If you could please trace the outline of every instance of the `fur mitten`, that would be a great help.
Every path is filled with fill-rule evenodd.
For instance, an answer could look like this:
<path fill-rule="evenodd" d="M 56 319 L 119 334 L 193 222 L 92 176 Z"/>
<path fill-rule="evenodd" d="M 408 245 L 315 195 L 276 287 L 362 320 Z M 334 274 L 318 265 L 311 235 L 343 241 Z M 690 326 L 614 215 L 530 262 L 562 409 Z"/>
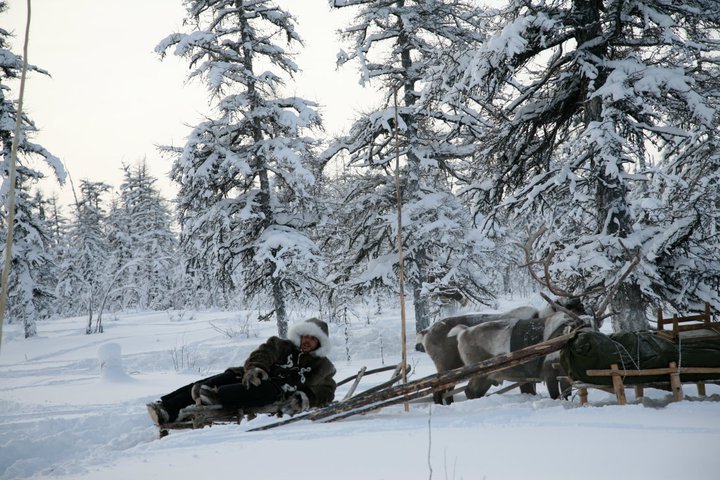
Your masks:
<path fill-rule="evenodd" d="M 248 390 L 252 384 L 254 386 L 259 386 L 263 380 L 267 380 L 269 378 L 267 373 L 263 370 L 259 368 L 251 368 L 243 375 L 242 383 Z"/>
<path fill-rule="evenodd" d="M 200 406 L 203 405 L 221 405 L 218 396 L 218 391 L 217 387 L 213 387 L 199 383 L 193 385 L 191 392 L 191 395 L 196 405 Z"/>

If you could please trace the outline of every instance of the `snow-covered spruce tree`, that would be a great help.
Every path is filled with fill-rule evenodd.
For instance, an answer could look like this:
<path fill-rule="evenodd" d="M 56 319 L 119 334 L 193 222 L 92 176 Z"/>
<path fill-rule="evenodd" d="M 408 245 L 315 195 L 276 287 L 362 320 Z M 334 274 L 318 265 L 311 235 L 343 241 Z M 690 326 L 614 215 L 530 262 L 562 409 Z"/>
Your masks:
<path fill-rule="evenodd" d="M 38 205 L 34 204 L 31 189 L 44 175 L 40 169 L 44 165 L 60 183 L 64 180 L 65 172 L 60 161 L 43 147 L 32 142 L 30 138 L 37 129 L 29 117 L 23 113 L 17 151 L 17 175 L 15 185 L 15 222 L 13 232 L 12 259 L 8 282 L 8 321 L 23 321 L 26 338 L 36 334 L 35 320 L 50 315 L 48 302 L 49 286 L 43 283 L 51 263 L 46 243 L 47 233 L 45 225 L 38 216 Z M 12 145 L 17 117 L 17 106 L 8 84 L 12 80 L 17 80 L 21 77 L 23 58 L 9 50 L 10 33 L 0 26 L 0 174 L 2 178 L 0 189 L 0 216 L 3 220 L 2 224 L 3 238 L 0 261 L 4 262 L 8 223 L 8 197 L 10 185 L 9 178 Z M 47 74 L 44 70 L 28 64 L 28 72 Z M 7 2 L 0 0 L 0 14 L 6 10 Z"/>
<path fill-rule="evenodd" d="M 55 273 L 55 268 L 48 243 L 48 228 L 42 213 L 43 199 L 39 194 L 30 197 L 28 184 L 35 179 L 28 175 L 36 172 L 29 172 L 20 166 L 16 190 L 16 206 L 11 271 L 8 280 L 9 284 L 7 314 L 9 322 L 22 321 L 25 339 L 36 335 L 36 320 L 51 317 L 55 298 L 53 293 Z"/>
<path fill-rule="evenodd" d="M 131 281 L 126 281 L 129 270 L 136 266 L 136 262 L 133 257 L 132 246 L 131 221 L 126 214 L 126 210 L 122 208 L 120 196 L 113 191 L 113 195 L 108 203 L 107 214 L 103 222 L 103 228 L 109 247 L 107 260 L 110 264 L 109 271 L 114 272 L 109 286 L 101 288 L 98 316 L 102 319 L 102 313 L 106 307 L 112 310 L 117 309 L 122 310 L 137 302 L 137 297 L 133 298 L 135 293 Z M 125 287 L 131 290 L 124 293 Z"/>
<path fill-rule="evenodd" d="M 292 298 L 302 298 L 315 287 L 316 274 L 322 263 L 319 251 L 306 233 L 315 221 L 307 212 L 306 205 L 310 203 L 309 187 L 315 182 L 308 164 L 315 140 L 308 136 L 311 128 L 320 126 L 320 120 L 313 103 L 294 96 L 282 97 L 283 84 L 298 70 L 290 54 L 276 42 L 283 38 L 290 44 L 301 45 L 293 17 L 269 0 L 186 0 L 188 33 L 171 34 L 155 49 L 163 56 L 167 51 L 189 59 L 192 70 L 189 78 L 200 78 L 209 89 L 216 115 L 195 126 L 184 147 L 176 150 L 177 156 L 172 169 L 172 179 L 180 185 L 177 201 L 182 244 L 193 268 L 212 267 L 212 283 L 231 293 L 238 276 L 243 293 L 250 299 L 269 293 L 280 336 L 285 337 L 287 329 L 286 302 Z"/>
<path fill-rule="evenodd" d="M 93 316 L 99 309 L 113 267 L 112 258 L 113 254 L 105 231 L 106 213 L 101 196 L 111 188 L 106 184 L 83 179 L 80 183 L 81 197 L 70 226 L 70 240 L 69 247 L 60 266 L 60 281 L 56 289 L 57 294 L 62 298 L 63 303 L 72 303 L 76 314 L 86 312 L 88 316 L 88 325 L 85 333 L 102 333 L 102 327 L 100 321 L 93 326 Z"/>
<path fill-rule="evenodd" d="M 352 60 L 359 62 L 362 84 L 377 82 L 383 91 L 384 106 L 363 115 L 355 122 L 347 136 L 336 140 L 327 150 L 327 157 L 346 150 L 349 155 L 349 168 L 357 171 L 344 196 L 340 217 L 347 220 L 342 268 L 348 284 L 355 287 L 398 289 L 399 260 L 397 253 L 397 201 L 393 173 L 397 152 L 401 158 L 404 266 L 406 279 L 411 291 L 417 329 L 422 330 L 429 325 L 433 305 L 448 297 L 486 303 L 492 298 L 484 275 L 486 252 L 493 246 L 475 230 L 468 209 L 453 195 L 453 184 L 463 159 L 469 158 L 475 147 L 453 138 L 452 132 L 462 128 L 462 116 L 450 115 L 438 104 L 419 106 L 416 102 L 428 69 L 436 61 L 438 51 L 478 42 L 475 11 L 462 1 L 408 0 L 331 0 L 330 5 L 337 8 L 356 7 L 358 12 L 343 33 L 349 44 L 349 50 L 338 53 L 338 65 Z M 396 113 L 394 97 L 397 91 L 399 105 Z M 398 132 L 399 153 L 393 137 Z"/>
<path fill-rule="evenodd" d="M 470 103 L 496 126 L 488 130 L 477 158 L 476 182 L 468 187 L 479 204 L 503 205 L 526 223 L 544 224 L 549 228 L 533 247 L 547 265 L 547 283 L 566 293 L 585 293 L 597 310 L 610 302 L 615 330 L 647 329 L 646 307 L 670 304 L 676 308 L 695 308 L 705 300 L 720 308 L 720 295 L 717 288 L 720 265 L 717 231 L 720 76 L 720 7 L 717 1 L 697 0 L 670 2 L 657 0 L 615 1 L 511 1 L 496 13 L 496 25 L 481 48 L 454 57 L 455 63 L 439 77 L 450 101 Z"/>
<path fill-rule="evenodd" d="M 155 185 L 158 180 L 148 172 L 147 163 L 143 160 L 134 166 L 123 165 L 124 179 L 120 186 L 119 197 L 110 212 L 107 222 L 107 231 L 114 255 L 114 280 L 108 288 L 112 308 L 165 309 L 172 306 L 172 298 L 175 287 L 175 264 L 176 240 L 171 228 L 171 214 Z"/>
<path fill-rule="evenodd" d="M 48 241 L 47 239 L 48 250 L 51 256 L 53 266 L 52 273 L 52 278 L 47 284 L 53 286 L 53 303 L 52 314 L 60 316 L 69 315 L 73 306 L 65 302 L 70 299 L 66 296 L 63 298 L 57 294 L 57 287 L 61 280 L 60 273 L 66 255 L 69 250 L 69 236 L 70 228 L 68 219 L 64 214 L 57 194 L 54 194 L 42 200 L 43 207 L 40 214 L 47 226 Z M 35 204 L 41 204 L 37 200 Z"/>
<path fill-rule="evenodd" d="M 37 305 L 38 318 L 47 318 L 57 314 L 57 304 L 54 292 L 57 281 L 58 270 L 55 245 L 53 237 L 52 227 L 49 216 L 50 201 L 44 197 L 40 191 L 36 191 L 33 196 L 31 202 L 31 206 L 32 222 L 39 226 L 38 231 L 42 231 L 45 235 L 42 243 L 44 256 L 42 264 L 38 263 L 38 267 L 34 273 L 37 275 L 38 283 L 42 288 L 42 290 L 38 289 L 36 296 L 38 300 Z"/>

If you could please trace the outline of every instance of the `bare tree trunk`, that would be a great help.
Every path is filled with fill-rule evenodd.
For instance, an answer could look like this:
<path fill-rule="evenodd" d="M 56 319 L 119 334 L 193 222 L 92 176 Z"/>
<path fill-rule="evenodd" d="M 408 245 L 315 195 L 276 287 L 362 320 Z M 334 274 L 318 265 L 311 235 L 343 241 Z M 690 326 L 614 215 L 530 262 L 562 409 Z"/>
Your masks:
<path fill-rule="evenodd" d="M 272 283 L 272 290 L 275 312 L 278 330 L 278 336 L 281 338 L 287 338 L 288 325 L 286 309 L 285 300 L 281 284 L 279 279 L 273 278 Z"/>
<path fill-rule="evenodd" d="M 93 301 L 92 296 L 92 292 L 88 301 L 88 325 L 86 330 L 86 334 L 91 334 L 92 332 L 93 310 L 92 305 Z"/>
<path fill-rule="evenodd" d="M 416 327 L 416 332 L 422 331 L 430 326 L 428 317 L 427 298 L 421 294 L 421 286 L 413 287 L 413 301 L 415 313 Z"/>
<path fill-rule="evenodd" d="M 411 261 L 415 264 L 417 276 L 411 283 L 413 290 L 413 302 L 416 327 L 416 333 L 429 326 L 428 298 L 422 292 L 423 285 L 427 280 L 427 271 L 426 267 L 427 261 L 424 248 L 417 246 Z M 410 201 L 416 200 L 420 189 L 420 179 L 422 172 L 421 162 L 415 153 L 413 147 L 418 135 L 417 118 L 411 114 L 403 117 L 406 126 L 407 156 L 408 167 L 407 172 L 408 177 L 405 198 Z M 397 42 L 404 46 L 400 54 L 403 73 L 404 106 L 411 107 L 416 104 L 416 95 L 414 90 L 416 81 L 414 77 L 410 72 L 413 66 L 411 54 L 412 48 L 405 34 L 401 33 Z"/>

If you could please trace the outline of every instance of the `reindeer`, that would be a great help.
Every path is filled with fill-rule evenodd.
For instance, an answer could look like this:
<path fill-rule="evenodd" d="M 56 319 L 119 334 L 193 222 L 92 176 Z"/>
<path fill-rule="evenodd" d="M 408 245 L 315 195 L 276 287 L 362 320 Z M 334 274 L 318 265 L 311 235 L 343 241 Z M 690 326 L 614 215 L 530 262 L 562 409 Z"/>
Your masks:
<path fill-rule="evenodd" d="M 449 331 L 448 336 L 457 338 L 457 348 L 464 365 L 469 365 L 489 359 L 497 355 L 509 353 L 550 339 L 568 332 L 573 329 L 588 325 L 579 317 L 574 317 L 564 312 L 556 312 L 527 319 L 502 318 L 473 326 L 457 325 Z M 464 392 L 469 399 L 482 397 L 492 385 L 498 385 L 506 380 L 534 386 L 534 382 L 545 381 L 551 398 L 558 399 L 563 392 L 563 399 L 569 395 L 570 385 L 564 380 L 559 387 L 558 377 L 563 373 L 553 365 L 559 360 L 559 353 L 555 352 L 535 361 L 488 375 L 479 375 L 471 378 Z M 534 388 L 530 391 L 522 392 L 535 394 Z"/>
<path fill-rule="evenodd" d="M 534 318 L 546 317 L 556 312 L 558 307 L 565 309 L 575 309 L 580 308 L 574 303 L 563 306 L 558 302 L 553 302 L 555 306 L 551 305 L 541 311 L 535 308 L 528 306 L 519 307 L 504 313 L 478 313 L 447 317 L 418 333 L 416 339 L 416 350 L 428 353 L 439 373 L 461 367 L 465 364 L 458 350 L 458 343 L 456 337 L 447 335 L 456 326 L 472 327 L 487 322 L 502 320 L 511 321 L 528 320 Z M 446 394 L 453 389 L 451 388 L 433 393 L 434 403 L 450 405 L 453 401 L 453 396 Z M 529 382 L 519 386 L 522 393 L 536 394 L 535 383 Z"/>

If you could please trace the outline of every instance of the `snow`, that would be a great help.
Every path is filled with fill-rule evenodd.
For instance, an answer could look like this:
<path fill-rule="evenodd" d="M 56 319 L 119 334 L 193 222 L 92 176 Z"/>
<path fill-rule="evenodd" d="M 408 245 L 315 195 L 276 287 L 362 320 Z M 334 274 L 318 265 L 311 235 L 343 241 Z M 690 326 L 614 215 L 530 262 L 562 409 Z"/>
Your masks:
<path fill-rule="evenodd" d="M 264 416 L 239 425 L 224 425 L 192 431 L 174 431 L 161 440 L 146 413 L 145 404 L 178 387 L 242 362 L 249 352 L 276 330 L 271 322 L 256 323 L 253 312 L 184 311 L 119 314 L 105 319 L 104 334 L 85 335 L 87 319 L 80 317 L 37 322 L 38 337 L 23 339 L 22 325 L 6 325 L 0 359 L 0 479 L 50 478 L 67 479 L 137 479 L 170 478 L 174 480 L 205 478 L 322 479 L 520 479 L 581 478 L 585 480 L 615 478 L 652 479 L 713 478 L 720 468 L 720 458 L 715 452 L 720 433 L 720 386 L 708 385 L 708 399 L 700 399 L 693 385 L 684 386 L 686 401 L 671 403 L 667 392 L 648 389 L 644 403 L 633 402 L 632 390 L 628 390 L 629 405 L 619 406 L 612 395 L 591 389 L 589 406 L 581 407 L 575 395 L 570 401 L 550 400 L 543 385 L 537 397 L 513 392 L 467 401 L 461 394 L 452 406 L 435 406 L 427 400 L 410 404 L 406 413 L 401 405 L 327 424 L 302 421 L 258 433 L 246 430 L 278 420 Z M 370 368 L 399 362 L 400 319 L 397 307 L 380 313 L 373 307 L 353 306 L 348 325 L 330 325 L 338 381 L 354 374 L 363 366 Z M 412 350 L 414 335 L 408 334 L 408 361 L 413 371 L 411 380 L 435 372 L 427 355 Z M 387 379 L 386 372 L 364 378 L 359 391 Z M 336 398 L 343 397 L 350 383 L 339 387 Z M 297 321 L 315 312 L 293 312 Z M 517 305 L 504 301 L 502 310 Z"/>

